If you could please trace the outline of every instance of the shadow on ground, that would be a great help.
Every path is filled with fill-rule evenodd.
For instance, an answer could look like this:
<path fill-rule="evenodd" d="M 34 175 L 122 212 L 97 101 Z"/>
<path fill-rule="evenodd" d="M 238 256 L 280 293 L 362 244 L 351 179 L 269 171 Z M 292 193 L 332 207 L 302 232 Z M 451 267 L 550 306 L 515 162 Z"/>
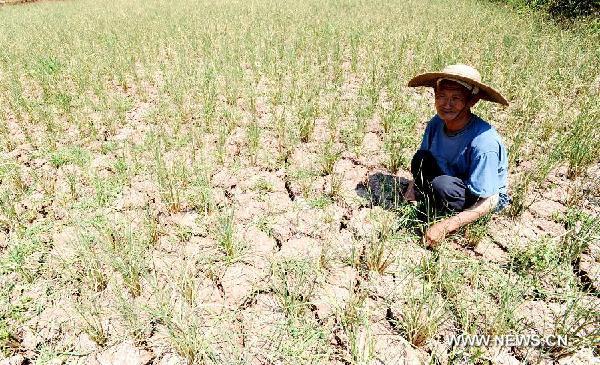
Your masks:
<path fill-rule="evenodd" d="M 378 172 L 369 176 L 366 182 L 362 182 L 357 185 L 355 189 L 356 192 L 360 197 L 368 199 L 373 206 L 380 206 L 385 209 L 398 209 L 404 202 L 403 193 L 407 187 L 409 180 L 390 174 Z"/>

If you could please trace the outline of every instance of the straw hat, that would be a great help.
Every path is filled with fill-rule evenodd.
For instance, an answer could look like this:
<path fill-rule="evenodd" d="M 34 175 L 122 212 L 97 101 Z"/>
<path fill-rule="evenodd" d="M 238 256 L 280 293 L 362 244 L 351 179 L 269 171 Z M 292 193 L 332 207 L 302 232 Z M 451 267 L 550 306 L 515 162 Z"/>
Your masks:
<path fill-rule="evenodd" d="M 448 65 L 440 72 L 433 72 L 421 74 L 411 79 L 408 84 L 409 87 L 417 87 L 421 86 L 434 87 L 437 83 L 443 79 L 454 81 L 464 86 L 474 94 L 480 94 L 482 99 L 508 106 L 508 101 L 498 92 L 491 87 L 482 83 L 480 73 L 474 68 L 470 66 L 462 64 Z"/>

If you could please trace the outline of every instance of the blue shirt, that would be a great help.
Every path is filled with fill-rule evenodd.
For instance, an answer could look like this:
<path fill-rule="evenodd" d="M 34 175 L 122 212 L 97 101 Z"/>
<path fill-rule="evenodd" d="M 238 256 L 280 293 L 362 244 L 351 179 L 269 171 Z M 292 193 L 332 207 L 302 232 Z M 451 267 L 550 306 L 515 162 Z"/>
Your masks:
<path fill-rule="evenodd" d="M 480 197 L 489 197 L 499 192 L 499 201 L 497 210 L 504 208 L 509 202 L 507 191 L 507 176 L 508 164 L 507 151 L 498 133 L 491 125 L 474 114 L 466 126 L 456 134 L 448 134 L 445 130 L 443 120 L 436 114 L 428 123 L 423 138 L 420 149 L 429 150 L 436 160 L 440 168 L 444 174 L 457 177 L 463 180 L 471 193 Z"/>

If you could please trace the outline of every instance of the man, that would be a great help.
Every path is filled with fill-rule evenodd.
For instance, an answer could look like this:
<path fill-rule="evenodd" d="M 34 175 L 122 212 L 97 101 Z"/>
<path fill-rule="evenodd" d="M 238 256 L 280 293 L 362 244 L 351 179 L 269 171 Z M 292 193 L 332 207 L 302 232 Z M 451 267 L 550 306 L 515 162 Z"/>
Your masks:
<path fill-rule="evenodd" d="M 507 106 L 508 102 L 495 90 L 481 82 L 481 76 L 477 70 L 470 66 L 458 64 L 448 66 L 441 72 L 421 74 L 413 78 L 408 85 L 412 87 L 425 86 L 434 88 L 436 114 L 427 125 L 420 148 L 412 158 L 411 169 L 414 181 L 410 182 L 404 196 L 409 201 L 421 200 L 429 204 L 438 212 L 456 213 L 428 227 L 423 240 L 430 246 L 440 243 L 447 234 L 493 211 L 502 209 L 510 202 L 507 193 L 507 174 L 508 162 L 506 149 L 495 129 L 485 121 L 471 112 L 471 108 L 480 100 L 486 100 Z"/>

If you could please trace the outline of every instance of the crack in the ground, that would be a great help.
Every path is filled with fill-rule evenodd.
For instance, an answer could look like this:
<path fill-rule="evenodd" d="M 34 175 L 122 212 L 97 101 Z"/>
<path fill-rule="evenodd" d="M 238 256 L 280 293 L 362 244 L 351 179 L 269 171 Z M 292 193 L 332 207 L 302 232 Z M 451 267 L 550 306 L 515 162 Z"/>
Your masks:
<path fill-rule="evenodd" d="M 333 331 L 332 332 L 333 338 L 335 342 L 334 346 L 338 348 L 337 359 L 345 365 L 349 365 L 353 364 L 343 355 L 349 353 L 348 345 L 344 341 L 339 335 L 339 331 L 342 330 L 342 327 L 338 320 L 336 319 Z"/>
<path fill-rule="evenodd" d="M 291 201 L 294 201 L 295 199 L 295 195 L 293 191 L 292 190 L 290 181 L 286 178 L 288 177 L 286 176 L 284 181 L 284 185 L 289 197 Z"/>
<path fill-rule="evenodd" d="M 152 319 L 149 323 L 150 327 L 149 334 L 147 337 L 147 338 L 151 338 L 156 334 L 157 330 L 157 323 L 156 319 Z M 139 342 L 145 346 L 149 346 L 148 345 L 147 339 L 145 339 L 141 342 Z"/>
<path fill-rule="evenodd" d="M 222 298 L 226 297 L 225 296 L 224 288 L 222 284 L 220 279 L 218 279 L 215 283 L 216 286 L 220 293 Z"/>
<path fill-rule="evenodd" d="M 238 307 L 239 310 L 244 310 L 250 307 L 255 304 L 256 304 L 256 297 L 261 294 L 273 294 L 274 292 L 272 288 L 267 288 L 269 289 L 257 289 L 253 291 L 249 294 L 246 297 Z"/>
<path fill-rule="evenodd" d="M 528 354 L 523 355 L 523 354 L 519 352 L 511 351 L 513 354 L 514 358 L 518 360 L 518 361 L 522 363 L 526 359 L 527 355 Z"/>
<path fill-rule="evenodd" d="M 361 163 L 357 158 L 353 157 L 347 157 L 343 158 L 349 161 L 355 166 L 360 166 L 367 167 Z"/>
<path fill-rule="evenodd" d="M 348 345 L 340 335 L 339 332 L 344 330 L 342 325 L 339 320 L 339 317 L 334 317 L 334 322 L 331 333 L 335 342 L 331 344 L 334 346 L 334 358 L 345 365 L 349 365 L 353 362 L 347 359 L 350 352 Z M 352 284 L 351 290 L 353 294 L 357 294 L 358 292 L 362 290 L 360 284 L 360 278 L 357 278 Z M 313 309 L 315 313 L 315 317 L 321 325 L 323 320 L 319 318 L 318 313 L 316 313 L 316 306 L 312 305 Z"/>
<path fill-rule="evenodd" d="M 348 223 L 350 219 L 348 215 L 346 214 L 345 214 L 341 217 L 340 221 L 339 230 L 345 229 L 348 227 Z"/>
<path fill-rule="evenodd" d="M 309 303 L 308 306 L 309 310 L 312 312 L 315 319 L 319 325 L 323 325 L 324 323 L 324 319 L 321 319 L 318 313 L 318 311 L 317 306 L 313 303 Z"/>
<path fill-rule="evenodd" d="M 276 235 L 274 235 L 273 238 L 275 240 L 276 246 L 276 252 L 277 252 L 281 251 L 282 247 L 282 242 L 281 238 Z"/>
<path fill-rule="evenodd" d="M 206 277 L 214 284 L 219 291 L 221 298 L 225 298 L 224 286 L 223 285 L 220 277 L 214 273 L 210 272 L 205 272 Z"/>
<path fill-rule="evenodd" d="M 505 253 L 509 253 L 509 252 L 508 248 L 499 241 L 490 236 L 488 233 L 488 237 L 489 235 L 491 239 L 491 242 L 495 244 L 498 247 Z"/>
<path fill-rule="evenodd" d="M 391 307 L 387 307 L 386 310 L 386 314 L 385 318 L 388 323 L 393 330 L 397 332 L 399 332 L 398 325 L 398 321 L 400 320 L 396 317 L 391 309 Z"/>
<path fill-rule="evenodd" d="M 357 267 L 358 275 L 359 273 L 359 278 L 363 280 L 368 281 L 369 277 L 369 270 L 367 264 L 366 247 L 363 243 L 362 248 L 362 249 L 358 258 L 359 267 Z"/>
<path fill-rule="evenodd" d="M 583 271 L 580 267 L 581 261 L 581 257 L 578 257 L 572 264 L 573 272 L 579 279 L 581 281 L 582 289 L 586 292 L 596 297 L 600 297 L 600 292 L 593 286 L 594 282 L 590 277 L 587 272 Z"/>
<path fill-rule="evenodd" d="M 241 312 L 237 312 L 235 319 L 238 323 L 240 334 L 240 340 L 242 348 L 246 348 L 246 333 L 247 331 L 245 330 L 244 323 Z"/>
<path fill-rule="evenodd" d="M 46 205 L 42 205 L 38 212 L 40 214 L 42 218 L 47 218 L 47 217 L 49 213 Z"/>

